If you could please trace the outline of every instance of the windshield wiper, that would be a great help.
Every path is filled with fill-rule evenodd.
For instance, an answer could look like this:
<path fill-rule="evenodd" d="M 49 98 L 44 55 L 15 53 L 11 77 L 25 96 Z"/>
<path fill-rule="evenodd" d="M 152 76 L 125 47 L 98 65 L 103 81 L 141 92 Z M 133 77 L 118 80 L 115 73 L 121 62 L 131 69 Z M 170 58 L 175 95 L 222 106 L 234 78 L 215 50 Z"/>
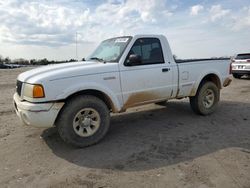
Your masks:
<path fill-rule="evenodd" d="M 95 57 L 91 57 L 90 60 L 96 60 L 100 62 L 104 62 L 105 64 L 105 61 L 101 58 Z"/>

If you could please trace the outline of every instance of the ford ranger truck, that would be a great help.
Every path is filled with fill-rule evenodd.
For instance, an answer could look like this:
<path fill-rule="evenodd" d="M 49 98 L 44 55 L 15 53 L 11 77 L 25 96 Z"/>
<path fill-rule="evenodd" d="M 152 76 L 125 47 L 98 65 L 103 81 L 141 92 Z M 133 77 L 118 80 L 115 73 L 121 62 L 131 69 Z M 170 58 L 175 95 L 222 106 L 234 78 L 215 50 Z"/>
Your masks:
<path fill-rule="evenodd" d="M 151 103 L 160 103 L 168 100 L 189 97 L 192 110 L 196 113 L 202 115 L 208 115 L 212 113 L 216 110 L 220 97 L 220 89 L 229 85 L 231 81 L 230 68 L 230 61 L 198 61 L 194 62 L 190 61 L 176 63 L 174 59 L 166 37 L 162 35 L 136 35 L 134 36 L 125 36 L 108 39 L 103 41 L 89 57 L 84 61 L 78 62 L 43 66 L 20 74 L 17 79 L 16 92 L 14 95 L 14 104 L 16 112 L 23 124 L 38 127 L 57 127 L 59 134 L 64 141 L 72 145 L 79 147 L 84 147 L 95 144 L 103 138 L 109 129 L 110 121 L 110 113 L 119 113 L 124 112 L 129 108 Z"/>

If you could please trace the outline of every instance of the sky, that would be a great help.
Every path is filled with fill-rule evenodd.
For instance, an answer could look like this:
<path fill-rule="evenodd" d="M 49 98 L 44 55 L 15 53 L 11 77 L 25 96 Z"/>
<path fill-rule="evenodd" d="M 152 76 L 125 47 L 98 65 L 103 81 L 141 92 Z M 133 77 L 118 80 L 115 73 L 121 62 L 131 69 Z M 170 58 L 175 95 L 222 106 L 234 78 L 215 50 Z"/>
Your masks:
<path fill-rule="evenodd" d="M 220 1 L 210 0 L 205 0 L 201 1 L 195 0 L 107 0 L 43 0 L 38 1 L 26 0 L 0 0 L 0 55 L 12 58 L 38 59 L 45 58 L 52 60 L 62 60 L 74 58 L 80 59 L 89 55 L 102 40 L 109 38 L 123 35 L 146 34 L 162 34 L 166 36 L 170 44 L 173 53 L 180 58 L 193 58 L 223 56 L 231 56 L 237 53 L 250 52 L 250 0 L 224 0 Z"/>

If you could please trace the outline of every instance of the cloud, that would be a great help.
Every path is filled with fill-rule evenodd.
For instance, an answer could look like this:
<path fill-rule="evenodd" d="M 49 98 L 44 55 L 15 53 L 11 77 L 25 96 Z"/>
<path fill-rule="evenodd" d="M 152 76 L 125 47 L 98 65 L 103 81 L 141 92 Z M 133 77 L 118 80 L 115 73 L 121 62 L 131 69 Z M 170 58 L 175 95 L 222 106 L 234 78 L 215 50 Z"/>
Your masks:
<path fill-rule="evenodd" d="M 227 9 L 222 9 L 221 5 L 213 5 L 209 11 L 210 13 L 212 23 L 213 22 L 222 18 L 226 16 L 230 13 L 231 10 Z"/>
<path fill-rule="evenodd" d="M 235 31 L 239 31 L 243 29 L 250 29 L 250 7 L 245 7 L 240 10 L 240 11 L 242 14 L 243 15 L 238 15 L 233 17 L 232 20 L 233 18 L 233 25 L 232 29 Z"/>
<path fill-rule="evenodd" d="M 103 39 L 121 35 L 130 35 L 143 33 L 148 34 L 163 34 L 167 36 L 173 49 L 174 53 L 181 57 L 191 57 L 217 55 L 208 52 L 215 52 L 213 43 L 216 37 L 217 46 L 224 44 L 222 48 L 216 51 L 217 54 L 224 52 L 231 47 L 227 52 L 233 51 L 234 47 L 229 45 L 241 41 L 248 48 L 250 40 L 248 32 L 250 27 L 250 2 L 247 0 L 241 0 L 243 5 L 238 2 L 230 1 L 230 3 L 223 1 L 218 4 L 214 4 L 215 1 L 203 1 L 202 4 L 190 4 L 190 1 L 168 0 L 107 0 L 103 1 L 55 0 L 51 1 L 47 0 L 36 1 L 30 0 L 25 1 L 17 0 L 0 1 L 0 52 L 12 56 L 19 54 L 28 57 L 48 55 L 48 57 L 55 57 L 59 59 L 67 57 L 71 58 L 74 57 L 76 31 L 79 47 L 79 53 L 85 56 L 85 52 L 89 52 L 92 47 Z M 245 46 L 241 45 L 237 47 L 241 49 Z M 31 54 L 29 49 L 33 50 Z M 196 49 L 199 46 L 197 51 L 192 49 Z"/>
<path fill-rule="evenodd" d="M 89 9 L 86 8 L 80 11 L 78 9 L 74 9 L 60 5 L 56 5 L 37 2 L 27 2 L 11 1 L 4 3 L 0 4 L 0 20 L 1 24 L 0 31 L 1 35 L 0 37 L 2 41 L 14 43 L 21 43 L 28 44 L 30 43 L 40 45 L 44 44 L 47 45 L 63 45 L 72 42 L 72 35 L 73 31 L 82 26 L 90 21 L 89 13 Z"/>
<path fill-rule="evenodd" d="M 199 5 L 195 5 L 190 8 L 190 15 L 195 16 L 199 14 L 199 12 L 200 12 L 205 8 L 203 6 L 198 4 Z"/>
<path fill-rule="evenodd" d="M 156 24 L 166 18 L 171 16 L 173 14 L 167 9 L 165 1 L 159 0 L 145 0 L 143 6 L 141 6 L 141 1 L 137 0 L 129 0 L 125 1 L 117 0 L 110 0 L 97 6 L 93 9 L 88 8 L 88 6 L 83 3 L 78 3 L 74 6 L 75 2 L 61 3 L 52 3 L 49 1 L 40 1 L 36 2 L 30 1 L 24 1 L 13 0 L 9 1 L 5 1 L 0 3 L 0 40 L 5 42 L 27 44 L 57 46 L 71 44 L 75 39 L 75 33 L 79 31 L 79 41 L 88 41 L 92 39 L 88 38 L 94 34 L 95 36 L 92 40 L 99 40 L 109 35 L 119 34 L 121 30 L 129 30 L 133 32 L 144 24 Z"/>

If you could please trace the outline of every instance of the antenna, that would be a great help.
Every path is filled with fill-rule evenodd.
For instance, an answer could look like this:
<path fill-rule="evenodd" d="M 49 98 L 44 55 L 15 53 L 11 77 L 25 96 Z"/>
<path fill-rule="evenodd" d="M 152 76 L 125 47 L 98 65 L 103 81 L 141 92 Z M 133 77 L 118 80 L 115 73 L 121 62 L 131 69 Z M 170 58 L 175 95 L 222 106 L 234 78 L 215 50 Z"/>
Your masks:
<path fill-rule="evenodd" d="M 76 30 L 76 40 L 75 38 L 76 44 L 76 59 L 78 62 L 78 55 L 77 42 L 78 38 L 77 37 L 78 34 Z"/>

